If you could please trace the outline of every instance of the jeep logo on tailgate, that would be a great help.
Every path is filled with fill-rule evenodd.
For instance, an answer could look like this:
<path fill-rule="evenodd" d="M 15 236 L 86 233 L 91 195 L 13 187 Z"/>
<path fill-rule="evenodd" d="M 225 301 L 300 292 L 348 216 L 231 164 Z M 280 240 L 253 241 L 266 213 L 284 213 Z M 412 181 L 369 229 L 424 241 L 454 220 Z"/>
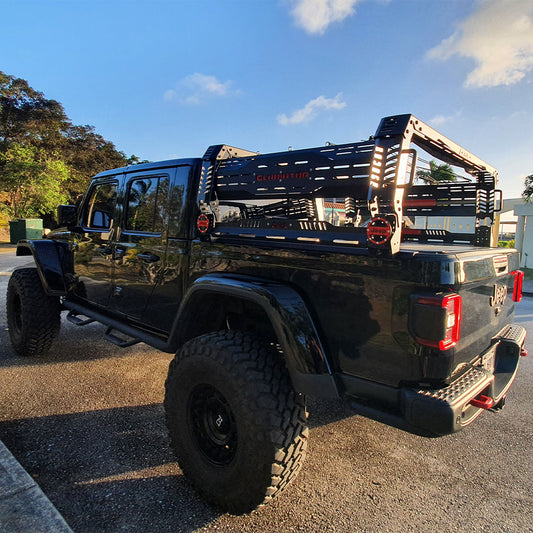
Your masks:
<path fill-rule="evenodd" d="M 495 306 L 500 306 L 504 304 L 507 293 L 507 287 L 502 285 L 495 284 L 493 287 L 493 294 L 490 299 L 490 306 L 494 307 Z"/>

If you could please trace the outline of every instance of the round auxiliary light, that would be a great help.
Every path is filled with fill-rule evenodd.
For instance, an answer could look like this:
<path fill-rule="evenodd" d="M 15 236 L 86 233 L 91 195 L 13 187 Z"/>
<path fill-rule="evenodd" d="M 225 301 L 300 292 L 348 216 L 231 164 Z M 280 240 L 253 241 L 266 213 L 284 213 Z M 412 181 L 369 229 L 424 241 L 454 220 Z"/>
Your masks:
<path fill-rule="evenodd" d="M 197 228 L 200 234 L 205 235 L 208 231 L 210 227 L 210 221 L 207 215 L 198 215 L 197 224 Z"/>
<path fill-rule="evenodd" d="M 378 217 L 371 220 L 367 227 L 367 237 L 370 242 L 375 245 L 382 245 L 386 243 L 390 238 L 392 234 L 392 229 L 391 225 L 387 220 L 383 218 Z"/>

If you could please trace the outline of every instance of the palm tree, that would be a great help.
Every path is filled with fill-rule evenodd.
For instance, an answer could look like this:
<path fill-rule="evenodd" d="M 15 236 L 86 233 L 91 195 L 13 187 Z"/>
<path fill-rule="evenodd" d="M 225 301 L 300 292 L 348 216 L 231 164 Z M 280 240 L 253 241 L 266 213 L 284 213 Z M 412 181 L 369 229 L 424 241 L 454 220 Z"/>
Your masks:
<path fill-rule="evenodd" d="M 522 196 L 525 200 L 526 202 L 530 203 L 533 199 L 533 174 L 526 176 L 524 183 L 525 187 L 525 188 L 523 192 L 522 191 Z"/>
<path fill-rule="evenodd" d="M 429 162 L 429 170 L 418 170 L 416 175 L 417 179 L 421 180 L 429 184 L 433 184 L 441 182 L 455 182 L 457 178 L 453 171 L 452 167 L 446 163 L 440 164 L 433 160 Z"/>

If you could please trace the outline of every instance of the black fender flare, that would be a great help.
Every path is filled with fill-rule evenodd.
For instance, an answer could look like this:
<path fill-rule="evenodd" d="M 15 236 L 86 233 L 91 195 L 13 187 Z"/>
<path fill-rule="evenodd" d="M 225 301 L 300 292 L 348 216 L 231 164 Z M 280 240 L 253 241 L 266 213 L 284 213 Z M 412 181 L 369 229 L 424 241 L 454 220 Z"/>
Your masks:
<path fill-rule="evenodd" d="M 260 307 L 266 313 L 284 353 L 288 370 L 296 391 L 314 396 L 335 398 L 340 396 L 336 381 L 313 320 L 302 297 L 291 287 L 280 283 L 247 276 L 235 276 L 223 274 L 208 274 L 195 280 L 184 297 L 170 336 L 172 346 L 177 349 L 188 340 L 186 317 L 193 313 L 199 296 L 211 293 L 251 301 Z"/>
<path fill-rule="evenodd" d="M 65 279 L 65 268 L 68 268 L 72 261 L 70 250 L 69 243 L 43 239 L 41 240 L 22 240 L 18 242 L 16 256 L 33 256 L 34 261 L 45 291 L 48 295 L 55 296 L 66 296 L 67 292 L 67 285 Z"/>

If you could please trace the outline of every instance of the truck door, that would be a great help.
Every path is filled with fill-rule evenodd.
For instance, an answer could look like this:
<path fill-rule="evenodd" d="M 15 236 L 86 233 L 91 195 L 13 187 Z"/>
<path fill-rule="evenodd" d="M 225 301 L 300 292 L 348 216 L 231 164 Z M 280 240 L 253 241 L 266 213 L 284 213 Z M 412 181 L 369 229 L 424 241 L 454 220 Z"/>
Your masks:
<path fill-rule="evenodd" d="M 142 316 L 154 287 L 158 281 L 165 263 L 169 193 L 170 185 L 175 169 L 164 169 L 130 173 L 126 175 L 124 195 L 122 222 L 113 246 L 113 284 L 110 302 L 110 309 L 134 319 L 140 319 Z"/>
<path fill-rule="evenodd" d="M 119 182 L 117 177 L 111 176 L 92 184 L 82 208 L 81 226 L 83 231 L 83 236 L 78 244 L 74 255 L 75 272 L 80 280 L 76 288 L 77 295 L 94 304 L 101 306 L 107 306 L 111 292 L 113 262 L 112 261 L 112 241 L 117 229 L 117 222 L 116 201 Z"/>
<path fill-rule="evenodd" d="M 168 239 L 165 265 L 151 296 L 142 319 L 143 324 L 159 329 L 165 333 L 170 332 L 181 302 L 189 270 L 189 263 L 192 226 L 191 221 L 196 219 L 193 212 L 195 208 L 193 197 L 197 189 L 195 182 L 195 176 L 198 169 L 190 165 L 177 166 L 171 189 L 167 229 Z"/>

